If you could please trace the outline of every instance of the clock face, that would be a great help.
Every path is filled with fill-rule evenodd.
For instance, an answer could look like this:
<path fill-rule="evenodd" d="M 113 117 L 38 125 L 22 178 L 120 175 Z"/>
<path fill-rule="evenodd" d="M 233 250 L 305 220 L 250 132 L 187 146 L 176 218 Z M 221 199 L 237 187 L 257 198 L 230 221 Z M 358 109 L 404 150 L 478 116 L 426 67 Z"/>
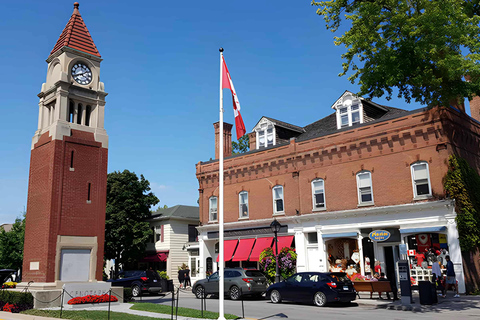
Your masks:
<path fill-rule="evenodd" d="M 75 81 L 80 84 L 85 85 L 89 84 L 90 83 L 92 79 L 92 75 L 91 71 L 87 65 L 80 63 L 76 63 L 72 68 L 72 76 Z"/>

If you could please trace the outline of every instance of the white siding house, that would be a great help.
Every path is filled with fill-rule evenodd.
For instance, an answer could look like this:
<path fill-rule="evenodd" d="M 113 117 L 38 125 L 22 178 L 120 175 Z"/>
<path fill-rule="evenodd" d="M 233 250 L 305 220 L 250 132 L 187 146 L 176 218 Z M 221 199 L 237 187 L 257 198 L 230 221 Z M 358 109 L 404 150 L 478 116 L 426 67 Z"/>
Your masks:
<path fill-rule="evenodd" d="M 147 253 L 145 258 L 140 261 L 140 268 L 144 269 L 151 267 L 157 270 L 166 271 L 168 276 L 178 285 L 178 271 L 182 264 L 186 264 L 190 267 L 192 280 L 194 280 L 198 267 L 191 263 L 191 259 L 190 255 L 199 252 L 191 249 L 198 248 L 197 235 L 196 227 L 199 225 L 199 207 L 179 205 L 170 208 L 160 209 L 153 213 L 151 219 L 148 220 L 152 231 L 152 241 L 147 246 Z"/>

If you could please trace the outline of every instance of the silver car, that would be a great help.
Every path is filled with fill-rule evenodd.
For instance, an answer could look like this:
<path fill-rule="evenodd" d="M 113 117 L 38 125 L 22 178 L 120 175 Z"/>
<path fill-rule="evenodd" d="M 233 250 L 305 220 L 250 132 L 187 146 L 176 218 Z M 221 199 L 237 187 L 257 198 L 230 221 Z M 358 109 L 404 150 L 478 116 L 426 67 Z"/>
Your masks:
<path fill-rule="evenodd" d="M 229 296 L 233 300 L 237 300 L 244 296 L 254 296 L 261 297 L 266 290 L 267 286 L 267 280 L 261 271 L 252 269 L 246 270 L 240 268 L 224 268 L 225 279 L 224 294 Z M 204 279 L 196 281 L 192 287 L 192 291 L 198 299 L 211 294 L 219 295 L 219 277 L 218 272 L 216 272 Z"/>

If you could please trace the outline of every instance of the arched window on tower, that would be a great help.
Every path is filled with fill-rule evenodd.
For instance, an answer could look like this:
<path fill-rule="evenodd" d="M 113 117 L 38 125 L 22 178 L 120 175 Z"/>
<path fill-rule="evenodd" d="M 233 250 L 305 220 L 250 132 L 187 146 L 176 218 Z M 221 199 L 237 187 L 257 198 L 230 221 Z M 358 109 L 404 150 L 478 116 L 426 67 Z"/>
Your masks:
<path fill-rule="evenodd" d="M 92 108 L 90 105 L 88 105 L 86 106 L 85 115 L 85 126 L 90 126 L 90 120 Z"/>
<path fill-rule="evenodd" d="M 77 124 L 81 124 L 82 120 L 83 106 L 82 104 L 79 104 L 78 107 L 77 120 Z"/>
<path fill-rule="evenodd" d="M 74 102 L 71 100 L 70 100 L 68 112 L 66 121 L 67 120 L 69 122 L 73 123 L 74 113 Z"/>

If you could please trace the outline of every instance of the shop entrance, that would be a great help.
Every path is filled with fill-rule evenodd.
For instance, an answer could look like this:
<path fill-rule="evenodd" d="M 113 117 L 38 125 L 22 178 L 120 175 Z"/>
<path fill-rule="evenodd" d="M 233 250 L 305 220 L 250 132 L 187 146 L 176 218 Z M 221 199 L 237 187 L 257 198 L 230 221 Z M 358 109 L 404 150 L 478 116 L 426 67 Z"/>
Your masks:
<path fill-rule="evenodd" d="M 384 248 L 385 270 L 385 275 L 387 279 L 396 281 L 396 264 L 399 258 L 399 249 L 398 245 L 394 245 L 396 246 L 385 246 Z"/>

